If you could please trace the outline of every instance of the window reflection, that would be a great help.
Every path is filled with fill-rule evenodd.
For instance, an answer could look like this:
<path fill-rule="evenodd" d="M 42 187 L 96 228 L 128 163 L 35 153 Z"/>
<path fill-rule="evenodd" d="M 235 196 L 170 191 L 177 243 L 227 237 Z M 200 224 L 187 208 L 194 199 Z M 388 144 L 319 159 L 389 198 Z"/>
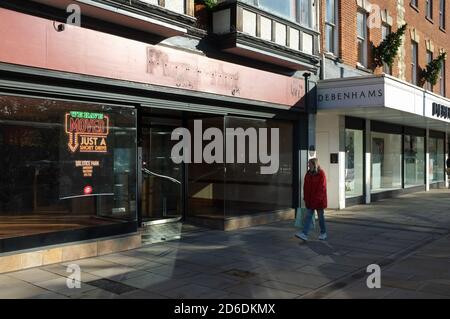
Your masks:
<path fill-rule="evenodd" d="M 43 99 L 6 96 L 0 96 L 0 165 L 1 169 L 0 190 L 0 238 L 12 237 L 109 224 L 135 219 L 135 118 L 133 110 L 117 107 Z M 102 130 L 100 116 L 107 116 L 111 120 L 108 133 Z M 66 121 L 67 115 L 75 111 L 80 113 L 73 113 L 72 131 L 68 133 Z M 72 134 L 77 129 L 84 130 L 82 134 Z M 82 119 L 84 124 L 77 123 L 75 118 Z M 82 126 L 89 122 L 89 126 Z"/>

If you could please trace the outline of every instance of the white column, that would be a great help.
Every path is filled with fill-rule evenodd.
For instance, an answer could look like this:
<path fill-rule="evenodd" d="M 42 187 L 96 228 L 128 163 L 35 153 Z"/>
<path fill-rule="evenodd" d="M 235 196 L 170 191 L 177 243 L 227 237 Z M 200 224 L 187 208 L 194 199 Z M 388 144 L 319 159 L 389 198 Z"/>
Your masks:
<path fill-rule="evenodd" d="M 426 159 L 425 163 L 426 167 L 425 166 L 426 191 L 428 192 L 430 189 L 430 171 L 429 167 L 430 163 L 429 144 L 429 130 L 427 127 L 426 132 L 426 151 L 425 149 L 426 155 Z"/>
<path fill-rule="evenodd" d="M 309 147 L 314 147 L 315 152 L 309 152 L 308 159 L 309 161 L 309 159 L 317 157 L 317 148 L 316 133 L 317 119 L 317 115 L 315 114 L 309 114 L 308 117 L 308 133 L 309 139 L 308 141 Z"/>
<path fill-rule="evenodd" d="M 447 132 L 446 131 L 444 143 L 445 157 L 445 164 L 444 162 L 445 168 L 447 169 L 447 165 L 446 165 L 448 157 L 449 151 L 448 145 L 449 141 Z M 449 180 L 448 175 L 446 170 L 445 177 L 445 187 L 448 188 L 449 188 Z"/>
<path fill-rule="evenodd" d="M 365 203 L 370 205 L 371 201 L 371 167 L 372 169 L 371 156 L 372 151 L 371 146 L 372 146 L 371 129 L 371 122 L 370 120 L 366 120 L 365 127 L 365 144 L 366 148 L 365 155 L 365 196 L 366 194 Z"/>
<path fill-rule="evenodd" d="M 339 187 L 339 209 L 346 209 L 346 200 L 345 179 L 345 173 L 346 165 L 345 161 L 346 157 L 345 149 L 346 147 L 345 132 L 345 116 L 339 116 L 339 152 L 338 165 Z"/>

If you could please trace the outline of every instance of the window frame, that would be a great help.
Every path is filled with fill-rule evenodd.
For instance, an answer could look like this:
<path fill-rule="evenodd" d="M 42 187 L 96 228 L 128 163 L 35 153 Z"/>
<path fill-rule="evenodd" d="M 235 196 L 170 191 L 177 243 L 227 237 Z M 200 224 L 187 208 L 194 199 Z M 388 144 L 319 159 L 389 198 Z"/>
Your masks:
<path fill-rule="evenodd" d="M 433 0 L 425 0 L 425 15 L 428 20 L 433 21 Z"/>
<path fill-rule="evenodd" d="M 382 41 L 384 41 L 387 36 L 392 33 L 392 28 L 389 24 L 385 23 L 382 23 L 381 28 L 382 37 Z M 383 72 L 387 74 L 392 75 L 392 67 L 387 65 L 386 63 L 383 63 Z M 387 30 L 387 32 L 384 37 L 384 30 Z"/>
<path fill-rule="evenodd" d="M 411 72 L 412 70 L 411 79 L 411 83 L 414 85 L 418 86 L 418 73 L 419 53 L 419 46 L 417 42 L 413 40 L 411 42 Z"/>
<path fill-rule="evenodd" d="M 445 64 L 446 60 L 442 61 L 440 76 L 440 95 L 444 97 L 446 96 L 446 62 Z"/>
<path fill-rule="evenodd" d="M 339 10 L 338 12 L 339 5 L 339 1 L 341 0 L 333 0 L 334 2 L 334 21 L 332 22 L 328 21 L 328 6 L 327 4 L 328 0 L 326 0 L 325 3 L 325 13 L 326 11 L 325 18 L 325 25 L 324 29 L 325 37 L 325 43 L 324 47 L 326 52 L 328 53 L 332 53 L 333 55 L 338 56 L 339 39 L 338 35 L 339 25 Z M 328 36 L 327 27 L 331 28 L 332 32 L 332 37 L 331 41 L 332 45 L 332 49 L 328 47 Z"/>
<path fill-rule="evenodd" d="M 433 62 L 434 55 L 432 51 L 430 50 L 426 50 L 426 56 L 427 64 L 429 64 L 432 60 Z M 431 92 L 433 92 L 433 87 L 430 82 L 426 82 L 426 89 Z"/>
<path fill-rule="evenodd" d="M 440 29 L 445 30 L 446 28 L 446 4 L 445 0 L 440 0 L 439 9 L 439 25 Z"/>
<path fill-rule="evenodd" d="M 365 68 L 367 67 L 368 61 L 368 56 L 367 39 L 368 35 L 367 18 L 367 12 L 366 12 L 362 10 L 358 10 L 357 13 L 357 42 L 358 48 L 357 46 L 358 58 L 358 64 Z M 363 36 L 360 36 L 358 29 L 359 26 L 358 15 L 360 15 L 363 17 L 362 24 Z M 359 45 L 361 41 L 363 51 L 364 52 L 360 52 Z M 363 54 L 361 58 L 360 53 Z"/>

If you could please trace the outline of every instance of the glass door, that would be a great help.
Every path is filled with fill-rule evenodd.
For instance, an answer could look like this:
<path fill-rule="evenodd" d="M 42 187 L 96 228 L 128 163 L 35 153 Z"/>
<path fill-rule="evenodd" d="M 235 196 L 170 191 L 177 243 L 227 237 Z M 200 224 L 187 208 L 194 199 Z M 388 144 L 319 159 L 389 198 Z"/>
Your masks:
<path fill-rule="evenodd" d="M 171 141 L 171 135 L 174 129 L 183 125 L 181 119 L 176 119 L 152 117 L 141 117 L 141 124 L 142 169 L 141 217 L 143 222 L 176 221 L 181 219 L 183 210 L 182 199 L 182 164 L 175 164 L 171 158 L 171 153 L 172 147 L 179 141 Z"/>

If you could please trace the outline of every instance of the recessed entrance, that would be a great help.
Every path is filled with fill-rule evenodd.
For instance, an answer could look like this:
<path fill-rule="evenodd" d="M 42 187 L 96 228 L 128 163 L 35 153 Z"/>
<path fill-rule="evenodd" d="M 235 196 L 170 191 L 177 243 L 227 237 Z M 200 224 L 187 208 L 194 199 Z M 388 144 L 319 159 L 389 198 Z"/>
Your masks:
<path fill-rule="evenodd" d="M 183 213 L 182 192 L 183 178 L 183 165 L 174 163 L 171 159 L 171 152 L 173 145 L 178 141 L 171 141 L 171 135 L 174 129 L 182 126 L 182 119 L 173 117 L 142 116 L 140 126 L 142 154 L 141 181 L 142 185 L 141 192 L 141 219 L 144 224 L 156 224 L 181 220 Z"/>

